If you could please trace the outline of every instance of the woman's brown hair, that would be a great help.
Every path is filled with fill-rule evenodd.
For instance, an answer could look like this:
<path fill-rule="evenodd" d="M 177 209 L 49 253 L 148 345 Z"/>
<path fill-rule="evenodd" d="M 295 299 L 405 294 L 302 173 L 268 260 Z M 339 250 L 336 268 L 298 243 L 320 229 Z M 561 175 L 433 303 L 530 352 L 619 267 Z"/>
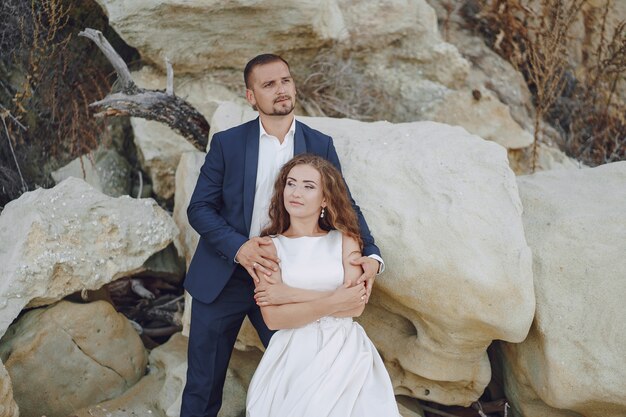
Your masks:
<path fill-rule="evenodd" d="M 326 201 L 325 214 L 323 218 L 319 218 L 318 223 L 323 230 L 337 230 L 355 239 L 362 249 L 362 242 L 357 217 L 351 203 L 345 183 L 341 174 L 330 162 L 316 155 L 310 154 L 299 154 L 289 161 L 283 166 L 274 185 L 274 190 L 269 209 L 270 225 L 262 230 L 261 236 L 281 234 L 290 227 L 290 217 L 284 205 L 284 190 L 289 172 L 297 165 L 308 165 L 320 172 L 322 194 Z"/>

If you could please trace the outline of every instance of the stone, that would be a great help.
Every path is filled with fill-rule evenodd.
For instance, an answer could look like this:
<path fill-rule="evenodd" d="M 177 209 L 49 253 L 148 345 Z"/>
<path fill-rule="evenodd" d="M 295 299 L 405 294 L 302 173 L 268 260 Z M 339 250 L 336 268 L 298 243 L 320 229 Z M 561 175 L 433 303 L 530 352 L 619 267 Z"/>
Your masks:
<path fill-rule="evenodd" d="M 203 91 L 204 86 L 216 84 L 232 86 L 237 78 L 237 88 L 229 88 L 229 95 L 212 87 L 214 94 L 222 100 L 231 100 L 234 91 L 241 91 L 237 96 L 240 104 L 243 97 L 242 70 L 249 59 L 264 51 L 278 53 L 291 62 L 293 76 L 303 81 L 316 70 L 314 63 L 321 59 L 340 70 L 358 88 L 363 77 L 391 98 L 385 101 L 374 97 L 371 105 L 377 108 L 373 118 L 402 122 L 431 119 L 437 115 L 440 121 L 465 127 L 468 131 L 488 139 L 495 137 L 502 145 L 517 147 L 526 146 L 529 136 L 512 118 L 507 108 L 494 96 L 477 103 L 468 101 L 473 89 L 481 87 L 470 84 L 470 64 L 453 45 L 443 40 L 439 32 L 436 13 L 425 0 L 409 2 L 398 0 L 384 2 L 333 0 L 321 2 L 312 0 L 279 4 L 276 0 L 264 0 L 252 4 L 243 0 L 224 2 L 196 0 L 186 2 L 146 0 L 129 3 L 112 0 L 98 0 L 113 27 L 127 43 L 138 49 L 144 59 L 163 70 L 163 56 L 168 56 L 174 65 L 195 88 L 190 91 Z M 282 16 L 290 16 L 272 25 L 257 24 L 266 21 L 274 21 L 274 9 L 279 6 Z M 463 104 L 472 104 L 468 110 L 448 112 L 448 106 L 455 105 L 460 97 Z M 160 76 L 161 86 L 165 77 Z"/>
<path fill-rule="evenodd" d="M 500 344 L 504 359 L 506 393 L 518 415 L 552 417 L 614 417 L 626 415 L 626 364 L 624 360 L 624 346 L 626 342 L 626 309 L 624 305 L 626 260 L 626 179 L 626 162 L 618 162 L 588 169 L 548 171 L 518 178 L 519 191 L 524 207 L 523 219 L 527 240 L 534 253 L 533 264 L 536 299 L 536 315 L 527 339 L 521 344 Z"/>
<path fill-rule="evenodd" d="M 13 390 L 10 378 L 8 373 L 1 360 L 0 362 L 0 417 L 19 417 L 19 409 L 13 398 Z"/>
<path fill-rule="evenodd" d="M 180 283 L 184 276 L 185 272 L 185 267 L 183 259 L 179 255 L 173 242 L 164 249 L 151 256 L 144 264 L 141 271 L 134 274 L 134 276 L 144 276 L 154 278 L 160 278 L 168 282 L 175 284 Z"/>
<path fill-rule="evenodd" d="M 111 304 L 101 301 L 85 304 L 77 304 L 63 301 L 52 306 L 29 311 L 10 327 L 0 342 L 0 355 L 10 375 L 13 386 L 14 398 L 19 405 L 21 417 L 64 417 L 81 407 L 118 396 L 138 381 L 144 374 L 147 363 L 147 355 L 139 336 L 126 318 L 115 310 Z"/>
<path fill-rule="evenodd" d="M 139 160 L 143 169 L 151 178 L 154 194 L 166 200 L 173 198 L 175 191 L 175 170 L 182 153 L 197 149 L 183 137 L 164 124 L 139 118 L 131 118 L 131 123 L 134 133 L 134 138 Z"/>
<path fill-rule="evenodd" d="M 149 373 L 134 386 L 121 396 L 109 401 L 87 407 L 74 413 L 74 417 L 124 417 L 135 415 L 139 416 L 150 415 L 156 417 L 179 417 L 182 391 L 186 381 L 187 359 L 187 338 L 180 333 L 176 333 L 166 343 L 152 350 L 149 360 Z M 224 401 L 218 417 L 239 417 L 245 414 L 245 401 L 248 385 L 254 371 L 260 359 L 261 353 L 257 350 L 250 350 L 245 352 L 234 350 L 224 387 Z"/>
<path fill-rule="evenodd" d="M 106 196 L 79 179 L 70 177 L 51 189 L 39 189 L 27 193 L 6 205 L 0 216 L 0 235 L 12 238 L 0 240 L 0 263 L 4 266 L 0 271 L 0 336 L 25 307 L 35 307 L 49 304 L 77 291 L 98 289 L 109 282 L 141 270 L 147 259 L 170 244 L 178 232 L 176 226 L 170 216 L 151 199 L 135 199 L 125 196 L 114 198 Z"/>
<path fill-rule="evenodd" d="M 464 129 L 431 122 L 393 124 L 385 122 L 366 123 L 343 119 L 297 117 L 301 121 L 332 136 L 353 196 L 360 206 L 383 252 L 387 270 L 377 281 L 373 296 L 360 321 L 379 350 L 390 373 L 397 394 L 448 404 L 468 405 L 480 397 L 491 376 L 486 350 L 493 339 L 518 343 L 525 339 L 534 314 L 534 298 L 530 249 L 526 243 L 521 219 L 522 209 L 514 174 L 508 166 L 506 150 L 499 145 L 469 134 Z"/>
<path fill-rule="evenodd" d="M 100 148 L 87 155 L 82 156 L 74 160 L 67 165 L 51 173 L 53 178 L 57 184 L 69 177 L 73 177 L 82 179 L 99 191 L 110 196 L 115 197 L 129 194 L 131 186 L 131 176 L 129 163 L 118 153 L 112 149 Z"/>
<path fill-rule="evenodd" d="M 497 99 L 489 90 L 476 88 L 473 92 L 464 90 L 451 92 L 445 95 L 441 103 L 427 113 L 426 119 L 448 124 L 461 126 L 469 132 L 487 140 L 493 141 L 509 149 L 517 149 L 526 147 L 533 143 L 533 136 L 527 131 L 521 128 L 519 124 L 513 120 L 509 108 Z"/>
<path fill-rule="evenodd" d="M 537 158 L 535 166 L 535 172 L 549 170 L 556 170 L 579 169 L 587 167 L 581 162 L 568 156 L 563 152 L 557 148 L 543 143 L 539 143 L 537 149 Z M 532 145 L 523 149 L 509 149 L 508 152 L 509 163 L 512 170 L 518 175 L 527 175 L 533 173 L 532 164 Z"/>

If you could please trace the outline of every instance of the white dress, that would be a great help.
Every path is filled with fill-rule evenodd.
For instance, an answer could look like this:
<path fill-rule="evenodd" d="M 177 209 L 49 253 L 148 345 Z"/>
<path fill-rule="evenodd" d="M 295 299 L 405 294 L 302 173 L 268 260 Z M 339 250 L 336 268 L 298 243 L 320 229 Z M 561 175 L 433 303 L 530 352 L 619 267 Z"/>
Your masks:
<path fill-rule="evenodd" d="M 250 384 L 247 397 L 247 417 L 399 417 L 398 410 L 389 376 L 377 351 L 361 326 L 350 318 L 325 317 L 302 327 L 277 331 L 272 338 Z M 326 236 L 289 238 L 280 235 L 273 238 L 280 259 L 283 282 L 289 286 L 322 291 L 334 290 L 343 284 L 342 235 L 337 231 L 331 231 Z"/>

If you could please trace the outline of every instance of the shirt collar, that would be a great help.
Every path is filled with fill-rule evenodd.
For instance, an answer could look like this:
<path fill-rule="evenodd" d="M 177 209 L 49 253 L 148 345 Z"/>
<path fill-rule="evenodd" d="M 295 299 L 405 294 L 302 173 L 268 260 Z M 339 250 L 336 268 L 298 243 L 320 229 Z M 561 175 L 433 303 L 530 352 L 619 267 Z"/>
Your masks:
<path fill-rule="evenodd" d="M 285 140 L 290 137 L 293 137 L 295 134 L 296 121 L 295 116 L 292 121 L 292 123 L 286 135 L 285 136 Z M 260 118 L 259 119 L 260 134 L 259 137 L 261 138 L 264 136 L 271 137 L 275 137 L 273 136 L 268 134 L 264 128 Z"/>

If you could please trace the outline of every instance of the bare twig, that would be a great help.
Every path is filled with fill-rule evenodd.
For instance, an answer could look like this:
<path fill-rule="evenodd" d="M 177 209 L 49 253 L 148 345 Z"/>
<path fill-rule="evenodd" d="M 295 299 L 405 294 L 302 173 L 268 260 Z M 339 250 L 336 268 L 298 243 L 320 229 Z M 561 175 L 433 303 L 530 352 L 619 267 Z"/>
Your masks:
<path fill-rule="evenodd" d="M 174 95 L 173 86 L 173 71 L 168 68 L 168 90 L 165 92 L 157 90 L 149 90 L 140 88 L 136 86 L 125 63 L 100 32 L 92 29 L 87 29 L 79 34 L 93 41 L 102 51 L 115 68 L 122 83 L 122 92 L 110 94 L 100 101 L 94 102 L 89 106 L 101 109 L 95 117 L 110 116 L 132 116 L 160 122 L 165 124 L 179 133 L 198 149 L 204 151 L 208 141 L 209 124 L 204 116 L 186 101 Z"/>
<path fill-rule="evenodd" d="M 173 96 L 174 94 L 174 74 L 172 65 L 168 58 L 166 56 L 165 60 L 167 72 L 167 79 L 166 94 Z"/>
<path fill-rule="evenodd" d="M 17 168 L 18 172 L 21 182 L 22 188 L 22 192 L 28 191 L 27 185 L 24 179 L 18 162 L 13 148 L 12 141 L 6 123 L 5 118 L 11 113 L 7 111 L 9 110 L 5 110 L 0 113 L 0 118 L 2 121 L 7 139 L 10 149 L 12 155 Z"/>
<path fill-rule="evenodd" d="M 137 91 L 137 87 L 133 80 L 129 70 L 126 64 L 121 57 L 102 34 L 100 31 L 88 28 L 83 31 L 79 32 L 79 36 L 85 37 L 93 41 L 99 48 L 113 66 L 122 84 L 123 91 L 129 94 Z"/>

